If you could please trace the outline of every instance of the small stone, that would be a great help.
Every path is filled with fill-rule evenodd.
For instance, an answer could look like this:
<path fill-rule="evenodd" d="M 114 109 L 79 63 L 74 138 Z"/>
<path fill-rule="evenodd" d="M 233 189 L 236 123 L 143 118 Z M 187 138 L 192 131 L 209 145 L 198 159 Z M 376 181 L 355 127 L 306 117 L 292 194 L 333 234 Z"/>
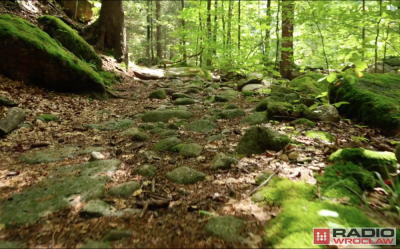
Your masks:
<path fill-rule="evenodd" d="M 299 157 L 299 152 L 295 151 L 293 151 L 289 153 L 288 157 L 290 160 L 294 160 L 297 161 Z"/>
<path fill-rule="evenodd" d="M 91 156 L 89 161 L 103 160 L 105 157 L 104 155 L 99 152 L 93 151 L 92 153 L 91 151 Z"/>
<path fill-rule="evenodd" d="M 172 96 L 172 100 L 175 100 L 181 98 L 187 98 L 191 99 L 192 97 L 186 94 L 180 93 L 174 93 Z"/>
<path fill-rule="evenodd" d="M 105 216 L 109 215 L 111 211 L 111 209 L 110 205 L 105 202 L 101 200 L 91 200 L 87 203 L 86 203 L 80 211 L 81 216 L 89 218 Z"/>
<path fill-rule="evenodd" d="M 234 158 L 229 156 L 227 156 L 223 153 L 218 153 L 213 159 L 211 169 L 214 170 L 223 169 L 227 169 L 231 168 L 232 164 L 234 164 L 238 161 Z"/>
<path fill-rule="evenodd" d="M 169 172 L 166 174 L 167 178 L 173 182 L 180 184 L 191 184 L 195 183 L 199 181 L 204 181 L 205 179 L 205 174 L 199 171 L 197 171 L 188 167 L 183 166 L 175 169 L 173 171 Z"/>
<path fill-rule="evenodd" d="M 133 181 L 129 182 L 128 182 L 117 185 L 111 188 L 108 193 L 112 196 L 126 198 L 130 197 L 136 190 L 140 189 L 140 183 Z"/>
<path fill-rule="evenodd" d="M 180 155 L 184 156 L 185 157 L 196 157 L 200 155 L 202 151 L 202 146 L 198 144 L 192 143 L 190 144 L 186 144 L 183 146 L 182 147 L 180 151 Z"/>
<path fill-rule="evenodd" d="M 213 218 L 212 219 L 208 221 L 205 228 L 207 232 L 226 241 L 237 241 L 241 239 L 240 233 L 243 228 L 244 222 L 240 219 L 230 216 L 221 216 Z"/>
<path fill-rule="evenodd" d="M 315 166 L 309 166 L 307 167 L 313 171 L 320 171 L 320 168 Z"/>
<path fill-rule="evenodd" d="M 247 115 L 246 114 L 243 110 L 239 109 L 230 109 L 232 110 L 227 109 L 229 110 L 224 110 L 220 112 L 220 113 L 215 116 L 220 119 L 231 119 L 243 116 Z"/>
<path fill-rule="evenodd" d="M 144 176 L 150 177 L 155 176 L 156 172 L 156 167 L 152 165 L 148 165 L 146 164 L 133 171 L 134 174 L 138 174 Z"/>
<path fill-rule="evenodd" d="M 211 120 L 207 119 L 200 119 L 202 120 L 193 121 L 193 122 L 186 125 L 185 128 L 191 131 L 194 131 L 202 133 L 208 133 L 216 129 L 217 129 L 217 125 Z"/>
<path fill-rule="evenodd" d="M 168 151 L 172 149 L 172 147 L 181 143 L 181 140 L 175 137 L 169 137 L 171 138 L 166 138 L 162 140 L 161 140 L 157 143 L 155 145 L 153 149 L 155 150 L 153 151 Z"/>
<path fill-rule="evenodd" d="M 195 101 L 193 99 L 189 98 L 180 98 L 176 99 L 173 103 L 175 105 L 190 105 L 195 103 Z"/>
<path fill-rule="evenodd" d="M 229 100 L 229 98 L 224 96 L 218 95 L 214 97 L 215 101 L 218 102 L 228 102 Z"/>
<path fill-rule="evenodd" d="M 280 154 L 277 158 L 283 161 L 288 162 L 289 162 L 289 159 L 287 155 L 285 154 Z"/>
<path fill-rule="evenodd" d="M 112 229 L 114 230 L 109 230 L 103 239 L 103 241 L 114 241 L 119 240 L 125 238 L 132 237 L 132 231 L 126 230 L 116 230 Z"/>
<path fill-rule="evenodd" d="M 149 98 L 151 99 L 155 98 L 156 99 L 166 99 L 167 97 L 167 95 L 165 91 L 166 90 L 160 89 L 155 91 L 151 93 L 150 92 Z"/>

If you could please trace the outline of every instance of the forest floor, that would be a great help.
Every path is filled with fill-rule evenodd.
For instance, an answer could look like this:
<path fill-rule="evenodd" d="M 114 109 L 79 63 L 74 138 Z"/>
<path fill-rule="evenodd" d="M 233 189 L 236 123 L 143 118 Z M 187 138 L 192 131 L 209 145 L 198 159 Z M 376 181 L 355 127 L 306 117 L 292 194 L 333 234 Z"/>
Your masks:
<path fill-rule="evenodd" d="M 185 88 L 174 87 L 169 79 L 144 81 L 133 77 L 125 77 L 122 83 L 113 86 L 117 94 L 125 98 L 115 98 L 104 101 L 92 100 L 84 96 L 51 92 L 8 79 L 0 75 L 0 94 L 18 103 L 28 113 L 25 122 L 29 126 L 20 128 L 0 141 L 0 202 L 6 201 L 13 195 L 35 186 L 48 177 L 54 169 L 85 162 L 90 159 L 90 154 L 70 157 L 60 161 L 28 165 L 19 159 L 27 152 L 51 148 L 64 148 L 68 146 L 83 148 L 93 146 L 105 148 L 100 152 L 108 159 L 119 159 L 122 163 L 106 185 L 106 189 L 128 181 L 140 182 L 142 191 L 126 199 L 107 196 L 104 200 L 116 210 L 127 208 L 138 208 L 138 213 L 120 217 L 83 218 L 78 212 L 84 204 L 79 201 L 69 208 L 52 213 L 32 224 L 10 229 L 0 226 L 0 240 L 19 241 L 32 248 L 76 248 L 89 239 L 100 241 L 109 229 L 119 229 L 132 231 L 132 236 L 112 243 L 113 248 L 141 247 L 186 248 L 257 248 L 267 244 L 263 240 L 264 226 L 282 211 L 278 206 L 259 206 L 251 201 L 249 193 L 257 187 L 254 178 L 262 172 L 280 170 L 278 175 L 296 181 L 303 181 L 315 185 L 314 173 L 321 173 L 327 164 L 327 157 L 339 147 L 352 147 L 352 136 L 366 137 L 391 150 L 395 147 L 372 129 L 353 125 L 345 121 L 337 123 L 317 123 L 315 130 L 326 131 L 336 136 L 336 145 L 305 136 L 304 132 L 312 128 L 297 127 L 298 134 L 294 135 L 287 122 L 268 121 L 261 126 L 270 127 L 301 142 L 304 146 L 290 147 L 288 151 L 267 151 L 263 154 L 243 157 L 228 170 L 214 171 L 210 169 L 212 159 L 219 152 L 234 155 L 235 148 L 248 126 L 240 124 L 242 117 L 231 119 L 215 119 L 218 128 L 213 132 L 206 134 L 189 131 L 182 125 L 176 132 L 180 140 L 200 144 L 204 150 L 198 158 L 184 158 L 177 152 L 159 152 L 159 158 L 149 163 L 143 156 L 146 151 L 150 151 L 161 138 L 160 133 L 150 134 L 150 139 L 142 142 L 136 142 L 123 135 L 123 130 L 105 131 L 86 128 L 85 124 L 96 124 L 111 120 L 133 119 L 137 128 L 142 119 L 135 119 L 135 115 L 144 113 L 162 107 L 175 108 L 170 97 L 163 99 L 149 99 L 149 94 L 162 87 L 167 87 L 181 93 Z M 245 220 L 243 235 L 246 239 L 236 242 L 227 242 L 206 233 L 205 226 L 212 216 L 230 215 Z M 241 94 L 226 103 L 212 103 L 206 106 L 202 99 L 211 93 L 201 92 L 190 95 L 199 102 L 185 107 L 195 115 L 190 121 L 199 119 L 216 108 L 223 108 L 228 104 L 234 104 L 249 114 L 256 104 L 248 102 Z M 165 174 L 180 166 L 188 166 L 204 173 L 207 179 L 189 185 L 180 185 L 169 181 Z M 168 201 L 163 205 L 144 208 L 136 203 L 140 200 L 146 200 L 151 192 L 153 181 L 155 195 Z M 134 170 L 147 163 L 157 166 L 156 177 L 146 177 L 135 174 Z M 283 155 L 294 151 L 313 160 L 306 164 L 290 161 Z M 57 121 L 44 122 L 36 118 L 43 114 L 52 114 L 58 117 Z M 376 222 L 385 218 L 376 212 L 369 215 Z M 223 135 L 222 139 L 215 141 L 207 140 L 212 135 Z M 365 148 L 372 148 L 369 143 L 361 141 L 358 145 Z M 191 78 L 180 78 L 183 83 L 190 84 Z M 0 107 L 0 114 L 6 113 L 7 107 Z M 229 88 L 222 86 L 215 91 L 221 92 Z M 382 205 L 376 200 L 376 206 Z"/>

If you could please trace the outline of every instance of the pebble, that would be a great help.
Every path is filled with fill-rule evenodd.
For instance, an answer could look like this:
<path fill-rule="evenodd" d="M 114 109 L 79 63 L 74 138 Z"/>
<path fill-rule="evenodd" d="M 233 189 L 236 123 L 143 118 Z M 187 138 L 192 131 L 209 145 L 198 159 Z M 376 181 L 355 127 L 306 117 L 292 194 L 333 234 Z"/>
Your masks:
<path fill-rule="evenodd" d="M 102 160 L 106 157 L 105 156 L 99 152 L 94 151 L 91 153 L 91 157 L 89 161 L 93 161 Z"/>

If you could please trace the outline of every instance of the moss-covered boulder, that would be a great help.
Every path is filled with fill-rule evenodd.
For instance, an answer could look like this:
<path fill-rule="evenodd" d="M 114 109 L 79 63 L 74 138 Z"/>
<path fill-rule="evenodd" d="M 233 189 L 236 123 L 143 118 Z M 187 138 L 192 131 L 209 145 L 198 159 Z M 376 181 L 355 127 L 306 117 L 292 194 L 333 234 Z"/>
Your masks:
<path fill-rule="evenodd" d="M 132 231 L 126 230 L 120 230 L 112 229 L 108 231 L 107 232 L 102 240 L 105 241 L 115 241 L 123 239 L 123 238 L 127 238 L 132 237 L 133 233 Z"/>
<path fill-rule="evenodd" d="M 120 134 L 127 136 L 130 136 L 133 142 L 134 141 L 145 141 L 149 139 L 150 138 L 148 134 L 139 130 L 138 128 L 131 128 L 127 130 L 126 130 Z"/>
<path fill-rule="evenodd" d="M 240 93 L 236 91 L 232 90 L 226 90 L 221 92 L 220 91 L 219 96 L 223 96 L 229 98 L 229 99 L 234 98 L 236 98 Z"/>
<path fill-rule="evenodd" d="M 229 102 L 229 98 L 225 96 L 221 95 L 216 95 L 214 98 L 215 101 L 218 102 Z"/>
<path fill-rule="evenodd" d="M 191 144 L 187 144 L 183 145 L 181 149 L 180 150 L 180 155 L 182 155 L 184 157 L 196 157 L 200 155 L 202 151 L 202 146 L 198 144 L 192 143 Z"/>
<path fill-rule="evenodd" d="M 102 242 L 91 240 L 87 240 L 86 242 L 79 247 L 77 248 L 82 249 L 89 249 L 106 248 L 111 248 L 109 242 Z"/>
<path fill-rule="evenodd" d="M 242 138 L 241 138 L 237 147 L 236 152 L 240 154 L 258 154 L 262 153 L 266 150 L 273 150 L 278 151 L 282 149 L 289 144 L 290 140 L 286 135 L 283 135 L 274 130 L 270 128 L 263 127 L 251 126 L 246 131 Z"/>
<path fill-rule="evenodd" d="M 216 124 L 212 121 L 208 119 L 201 119 L 192 122 L 186 125 L 185 126 L 186 129 L 192 131 L 203 133 L 207 133 L 212 132 L 212 131 L 217 129 L 218 128 Z"/>
<path fill-rule="evenodd" d="M 261 101 L 256 105 L 255 110 L 257 112 L 263 112 L 267 110 L 268 108 L 268 103 L 272 101 L 268 98 L 267 98 Z"/>
<path fill-rule="evenodd" d="M 253 125 L 265 123 L 267 120 L 267 114 L 264 112 L 257 112 L 259 113 L 254 113 L 247 116 L 242 119 L 241 124 L 244 125 Z"/>
<path fill-rule="evenodd" d="M 149 94 L 149 98 L 152 99 L 165 99 L 167 98 L 167 94 L 165 90 L 163 89 L 158 89 L 160 90 L 153 91 L 153 92 Z"/>
<path fill-rule="evenodd" d="M 86 203 L 80 211 L 80 215 L 86 218 L 89 218 L 106 216 L 110 215 L 111 211 L 111 206 L 107 203 L 101 200 L 91 200 L 87 203 Z"/>
<path fill-rule="evenodd" d="M 38 18 L 39 23 L 43 25 L 44 29 L 43 30 L 48 34 L 55 40 L 61 43 L 63 47 L 67 48 L 71 52 L 77 57 L 82 59 L 89 63 L 93 63 L 100 71 L 102 67 L 102 61 L 99 55 L 95 51 L 92 46 L 87 43 L 78 33 L 76 30 L 74 30 L 57 17 L 45 15 Z"/>
<path fill-rule="evenodd" d="M 141 166 L 133 171 L 134 174 L 138 174 L 144 176 L 150 177 L 155 176 L 157 168 L 155 166 L 146 164 L 142 166 Z"/>
<path fill-rule="evenodd" d="M 314 122 L 305 118 L 301 118 L 290 122 L 293 125 L 300 125 L 307 126 L 311 128 L 315 127 L 317 125 Z"/>
<path fill-rule="evenodd" d="M 338 162 L 325 168 L 324 175 L 315 175 L 318 182 L 321 187 L 321 195 L 330 199 L 339 199 L 345 197 L 349 198 L 350 203 L 355 204 L 359 204 L 361 200 L 354 192 L 361 196 L 364 190 L 369 190 L 375 187 L 376 182 L 373 173 L 366 170 L 361 167 L 350 162 Z"/>
<path fill-rule="evenodd" d="M 91 94 L 95 97 L 101 99 L 106 98 L 106 91 L 104 87 L 102 78 L 92 69 L 90 65 L 78 58 L 72 53 L 66 50 L 47 34 L 34 25 L 25 20 L 13 15 L 3 14 L 0 18 L 0 72 L 11 79 L 24 81 L 25 83 L 32 84 L 52 90 L 58 91 Z"/>
<path fill-rule="evenodd" d="M 310 138 L 318 138 L 327 142 L 331 143 L 335 142 L 336 138 L 331 134 L 327 132 L 321 131 L 310 131 L 312 130 L 308 131 L 304 134 Z"/>
<path fill-rule="evenodd" d="M 274 116 L 290 116 L 293 111 L 293 105 L 289 103 L 283 102 L 269 102 L 268 105 L 267 110 L 267 114 L 269 118 L 274 118 Z"/>
<path fill-rule="evenodd" d="M 345 114 L 347 118 L 354 118 L 363 123 L 370 126 L 379 128 L 383 134 L 394 135 L 400 132 L 400 121 L 398 118 L 400 115 L 400 75 L 390 73 L 382 74 L 373 74 L 365 73 L 361 79 L 354 76 L 347 76 L 338 82 L 341 84 L 336 84 L 330 88 L 330 102 L 337 102 L 346 101 L 351 104 L 341 105 L 338 109 L 341 114 Z"/>
<path fill-rule="evenodd" d="M 244 227 L 244 223 L 243 220 L 236 218 L 232 216 L 219 216 L 221 217 L 216 217 L 211 219 L 205 226 L 206 232 L 212 235 L 222 239 L 227 242 L 238 241 L 244 238 L 242 236 L 241 238 L 241 233 Z"/>
<path fill-rule="evenodd" d="M 211 163 L 211 169 L 214 170 L 223 169 L 227 169 L 232 168 L 230 167 L 238 161 L 233 157 L 229 156 L 228 156 L 223 153 L 218 153 L 213 159 Z"/>
<path fill-rule="evenodd" d="M 244 111 L 240 109 L 226 109 L 228 110 L 224 110 L 217 114 L 216 117 L 219 119 L 231 119 L 239 117 L 244 116 L 246 115 L 245 111 Z"/>
<path fill-rule="evenodd" d="M 167 151 L 171 150 L 174 146 L 180 144 L 181 142 L 181 140 L 175 137 L 169 137 L 171 138 L 166 138 L 160 141 L 154 145 L 154 151 Z"/>
<path fill-rule="evenodd" d="M 126 130 L 125 129 L 132 127 L 135 123 L 135 121 L 133 120 L 127 119 L 124 119 L 120 120 L 112 120 L 108 121 L 98 124 L 87 124 L 86 126 L 91 129 L 95 129 L 103 131 Z"/>
<path fill-rule="evenodd" d="M 145 113 L 141 120 L 144 122 L 153 122 L 151 123 L 158 122 L 162 122 L 167 123 L 171 118 L 186 119 L 190 119 L 193 115 L 192 113 L 187 111 L 181 110 L 154 110 L 156 111 L 152 111 Z"/>
<path fill-rule="evenodd" d="M 329 83 L 326 79 L 319 82 L 317 81 L 324 77 L 323 75 L 319 74 L 310 73 L 296 78 L 292 80 L 289 84 L 290 87 L 296 88 L 301 92 L 305 93 L 306 94 L 311 94 L 318 95 L 322 93 L 322 92 L 326 92 L 328 91 Z"/>
<path fill-rule="evenodd" d="M 130 181 L 130 182 L 123 183 L 115 186 L 111 188 L 108 192 L 108 194 L 112 196 L 124 198 L 128 198 L 130 196 L 137 190 L 140 188 L 140 183 L 134 181 Z"/>
<path fill-rule="evenodd" d="M 167 130 L 160 132 L 159 136 L 161 137 L 159 138 L 174 137 L 178 136 L 177 132 L 174 130 Z"/>
<path fill-rule="evenodd" d="M 173 103 L 175 105 L 191 105 L 195 103 L 195 101 L 191 98 L 180 98 L 176 99 Z"/>
<path fill-rule="evenodd" d="M 0 223 L 10 226 L 17 226 L 35 222 L 50 213 L 61 210 L 70 206 L 79 195 L 84 202 L 104 196 L 105 184 L 115 172 L 121 163 L 119 160 L 101 160 L 82 164 L 59 167 L 50 173 L 50 177 L 41 181 L 39 184 L 31 186 L 23 191 L 12 195 L 7 201 L 0 204 Z"/>
<path fill-rule="evenodd" d="M 316 121 L 323 121 L 336 122 L 340 120 L 340 116 L 338 111 L 334 106 L 330 105 L 321 105 L 312 110 L 308 109 L 304 111 L 304 116 L 308 119 Z"/>
<path fill-rule="evenodd" d="M 331 162 L 351 162 L 357 165 L 359 165 L 370 171 L 376 171 L 380 174 L 385 178 L 389 177 L 387 171 L 390 173 L 395 173 L 397 168 L 396 169 L 397 160 L 395 154 L 391 152 L 382 152 L 374 151 L 358 148 L 347 148 L 345 149 L 340 149 L 335 152 L 331 154 L 328 160 Z"/>
<path fill-rule="evenodd" d="M 166 76 L 169 77 L 173 78 L 176 77 L 193 77 L 198 76 L 206 80 L 211 81 L 212 81 L 212 77 L 210 72 L 208 70 L 198 67 L 171 67 L 166 69 Z"/>
<path fill-rule="evenodd" d="M 199 181 L 201 181 L 205 180 L 205 174 L 199 171 L 197 171 L 188 167 L 183 166 L 175 169 L 173 171 L 169 172 L 166 174 L 167 178 L 173 182 L 180 184 L 193 184 Z"/>
<path fill-rule="evenodd" d="M 175 100 L 181 98 L 192 98 L 192 97 L 186 94 L 180 93 L 174 93 L 171 98 L 173 99 L 171 100 Z"/>

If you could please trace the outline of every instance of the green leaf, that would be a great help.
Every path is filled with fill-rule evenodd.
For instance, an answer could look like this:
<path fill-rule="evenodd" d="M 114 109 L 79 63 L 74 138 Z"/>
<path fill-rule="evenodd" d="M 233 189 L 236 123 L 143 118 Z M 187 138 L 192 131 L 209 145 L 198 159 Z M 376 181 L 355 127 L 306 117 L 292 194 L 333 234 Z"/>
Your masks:
<path fill-rule="evenodd" d="M 338 108 L 342 105 L 345 104 L 350 104 L 350 103 L 345 101 L 341 101 L 341 102 L 334 103 L 334 106 Z"/>
<path fill-rule="evenodd" d="M 319 103 L 316 103 L 309 107 L 309 111 L 310 109 L 311 111 L 315 109 L 315 108 L 319 106 Z"/>
<path fill-rule="evenodd" d="M 327 81 L 330 83 L 334 82 L 336 80 L 337 76 L 335 72 L 330 72 L 330 75 L 326 77 Z"/>
<path fill-rule="evenodd" d="M 314 98 L 320 98 L 324 97 L 328 95 L 328 92 L 324 92 L 319 95 Z"/>

